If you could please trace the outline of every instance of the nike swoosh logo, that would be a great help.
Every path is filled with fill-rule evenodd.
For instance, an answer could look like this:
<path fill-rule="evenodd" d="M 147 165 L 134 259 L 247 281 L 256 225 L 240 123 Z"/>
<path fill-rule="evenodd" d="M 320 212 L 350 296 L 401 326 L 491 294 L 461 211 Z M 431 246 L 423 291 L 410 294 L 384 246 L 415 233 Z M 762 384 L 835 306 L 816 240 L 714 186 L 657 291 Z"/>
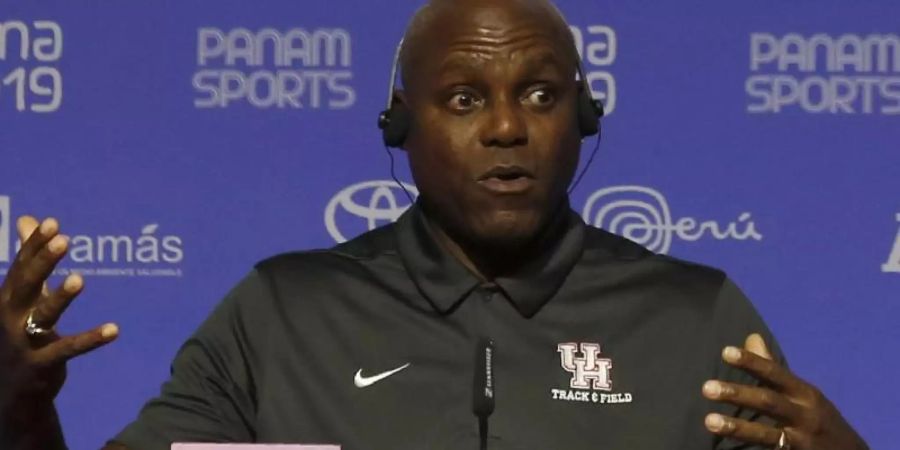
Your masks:
<path fill-rule="evenodd" d="M 401 371 L 408 367 L 411 363 L 406 363 L 406 364 L 397 368 L 369 377 L 364 377 L 362 374 L 362 369 L 359 369 L 355 375 L 354 379 L 354 383 L 357 388 L 363 388 L 367 387 Z"/>

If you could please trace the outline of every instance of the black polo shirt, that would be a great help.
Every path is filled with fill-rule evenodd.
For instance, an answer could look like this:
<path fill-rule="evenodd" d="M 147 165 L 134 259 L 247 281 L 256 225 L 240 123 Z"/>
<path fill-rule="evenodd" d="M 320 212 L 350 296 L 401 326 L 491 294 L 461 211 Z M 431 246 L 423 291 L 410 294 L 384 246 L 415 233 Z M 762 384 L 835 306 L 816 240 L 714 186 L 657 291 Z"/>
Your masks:
<path fill-rule="evenodd" d="M 484 337 L 494 341 L 495 410 L 489 419 L 489 449 L 607 449 L 652 450 L 738 448 L 738 444 L 720 441 L 704 429 L 703 418 L 710 410 L 755 419 L 752 413 L 704 400 L 700 391 L 705 380 L 716 378 L 756 384 L 751 377 L 722 363 L 720 353 L 725 345 L 740 345 L 750 332 L 761 332 L 781 360 L 771 334 L 738 288 L 720 271 L 649 252 L 633 242 L 586 225 L 569 209 L 558 239 L 520 273 L 483 284 L 433 240 L 420 208 L 414 206 L 393 225 L 385 226 L 332 249 L 285 254 L 262 262 L 229 294 L 179 352 L 161 392 L 115 440 L 135 449 L 168 449 L 171 442 L 337 443 L 344 449 L 403 450 L 479 448 L 479 423 L 472 411 L 476 343 Z"/>

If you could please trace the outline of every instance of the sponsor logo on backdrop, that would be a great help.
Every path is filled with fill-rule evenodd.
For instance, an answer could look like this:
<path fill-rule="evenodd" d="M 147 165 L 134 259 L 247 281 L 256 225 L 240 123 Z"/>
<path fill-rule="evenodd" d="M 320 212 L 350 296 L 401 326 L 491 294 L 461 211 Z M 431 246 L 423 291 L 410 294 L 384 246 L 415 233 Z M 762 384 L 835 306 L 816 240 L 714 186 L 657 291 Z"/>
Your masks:
<path fill-rule="evenodd" d="M 751 33 L 750 38 L 750 74 L 744 86 L 749 99 L 747 110 L 751 113 L 778 113 L 783 111 L 796 110 L 812 113 L 847 114 L 871 114 L 900 115 L 900 37 L 895 34 L 873 34 L 867 35 L 845 34 L 834 36 L 821 33 L 807 36 L 794 33 L 778 36 L 768 33 Z"/>
<path fill-rule="evenodd" d="M 10 214 L 10 201 L 8 196 L 0 196 L 0 263 L 7 263 L 11 261 L 11 234 L 10 230 L 12 226 L 12 218 Z"/>
<path fill-rule="evenodd" d="M 58 266 L 53 275 L 65 275 L 76 273 L 86 276 L 125 277 L 179 277 L 183 275 L 184 248 L 182 237 L 175 235 L 163 235 L 160 231 L 160 224 L 151 223 L 132 233 L 84 234 L 78 231 L 68 234 L 70 238 L 68 255 Z M 14 257 L 13 246 L 18 251 L 19 247 L 17 234 L 13 232 L 12 198 L 0 195 L 0 276 L 5 275 Z"/>
<path fill-rule="evenodd" d="M 0 62 L 4 63 L 0 69 L 0 109 L 13 108 L 20 112 L 51 113 L 59 110 L 63 97 L 63 83 L 62 76 L 57 65 L 62 57 L 63 43 L 63 30 L 55 21 L 39 20 L 31 22 L 16 20 L 0 21 Z"/>
<path fill-rule="evenodd" d="M 604 188 L 596 191 L 588 197 L 583 212 L 583 219 L 588 223 L 632 240 L 657 253 L 668 253 L 675 239 L 691 242 L 707 238 L 718 240 L 762 240 L 763 236 L 758 232 L 749 212 L 743 212 L 735 221 L 724 223 L 713 220 L 703 220 L 692 217 L 673 218 L 667 199 L 655 189 L 643 186 L 624 185 Z"/>
<path fill-rule="evenodd" d="M 605 404 L 617 404 L 630 403 L 634 400 L 632 393 L 612 393 L 613 388 L 611 373 L 613 367 L 612 358 L 601 358 L 601 348 L 599 343 L 578 343 L 571 342 L 558 344 L 557 350 L 560 356 L 562 368 L 571 374 L 571 378 L 568 389 L 551 389 L 552 399 L 566 401 Z"/>
<path fill-rule="evenodd" d="M 234 105 L 248 104 L 260 109 L 347 109 L 355 104 L 356 94 L 352 84 L 352 40 L 349 32 L 339 28 L 322 28 L 311 30 L 296 28 L 284 30 L 265 28 L 254 31 L 243 28 L 224 30 L 212 26 L 197 29 L 197 69 L 192 81 L 196 93 L 194 104 L 196 108 L 227 108 Z"/>
<path fill-rule="evenodd" d="M 626 185 L 603 188 L 589 196 L 584 207 L 582 217 L 588 224 L 602 228 L 630 239 L 657 253 L 668 253 L 676 239 L 693 243 L 702 239 L 746 241 L 760 241 L 764 237 L 757 230 L 750 212 L 742 212 L 735 221 L 725 222 L 687 217 L 674 219 L 667 200 L 664 195 L 651 187 Z M 336 242 L 341 243 L 361 233 L 394 221 L 409 207 L 410 203 L 402 189 L 394 181 L 386 180 L 360 182 L 343 189 L 331 198 L 325 209 L 324 218 L 327 231 Z M 418 194 L 416 187 L 410 184 L 402 184 L 414 199 Z"/>
<path fill-rule="evenodd" d="M 589 25 L 584 27 L 570 26 L 579 54 L 582 58 L 586 78 L 590 84 L 595 97 L 603 102 L 606 115 L 612 114 L 617 104 L 617 93 L 615 77 L 609 70 L 616 60 L 618 50 L 616 33 L 614 29 L 606 25 Z"/>
<path fill-rule="evenodd" d="M 896 218 L 898 225 L 898 229 L 896 237 L 893 244 L 893 247 L 886 262 L 882 266 L 882 271 L 886 273 L 900 273 L 900 213 L 897 213 Z"/>
<path fill-rule="evenodd" d="M 417 187 L 403 182 L 403 189 L 394 180 L 376 180 L 362 182 L 346 187 L 332 197 L 325 209 L 324 218 L 327 231 L 336 242 L 341 243 L 364 232 L 394 221 L 410 206 L 410 202 L 403 190 L 404 187 L 413 199 L 418 195 Z"/>

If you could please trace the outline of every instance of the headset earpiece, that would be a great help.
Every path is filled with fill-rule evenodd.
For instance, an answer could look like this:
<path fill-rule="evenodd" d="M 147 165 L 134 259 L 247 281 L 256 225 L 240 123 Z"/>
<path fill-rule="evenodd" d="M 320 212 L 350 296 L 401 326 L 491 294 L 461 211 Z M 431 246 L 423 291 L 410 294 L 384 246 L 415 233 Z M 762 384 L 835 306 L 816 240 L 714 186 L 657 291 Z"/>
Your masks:
<path fill-rule="evenodd" d="M 410 128 L 412 118 L 407 107 L 398 101 L 393 101 L 390 108 L 381 112 L 379 116 L 378 125 L 382 132 L 384 144 L 389 147 L 401 147 L 405 140 Z"/>
<path fill-rule="evenodd" d="M 580 59 L 576 59 L 576 70 L 579 77 L 580 84 L 578 90 L 577 110 L 579 130 L 582 138 L 595 135 L 600 132 L 600 120 L 604 114 L 604 108 L 602 102 L 593 98 L 593 92 L 587 79 Z"/>
<path fill-rule="evenodd" d="M 580 133 L 583 137 L 593 136 L 599 133 L 600 129 L 600 120 L 603 116 L 604 112 L 602 103 L 598 100 L 593 99 L 589 91 L 582 87 L 579 91 L 578 106 L 578 121 Z"/>
<path fill-rule="evenodd" d="M 403 45 L 404 39 L 401 39 L 396 48 L 391 68 L 388 98 L 386 109 L 379 113 L 378 126 L 382 131 L 383 143 L 388 147 L 400 147 L 404 142 L 411 126 L 411 114 L 404 104 L 395 97 L 395 89 L 397 78 L 398 66 Z"/>

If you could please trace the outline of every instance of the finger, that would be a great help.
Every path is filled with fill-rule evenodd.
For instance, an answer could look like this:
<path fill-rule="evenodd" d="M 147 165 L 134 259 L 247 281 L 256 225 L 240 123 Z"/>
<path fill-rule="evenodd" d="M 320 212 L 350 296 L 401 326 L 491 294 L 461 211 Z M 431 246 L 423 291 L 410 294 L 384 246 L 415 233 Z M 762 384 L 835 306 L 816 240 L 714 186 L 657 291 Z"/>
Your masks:
<path fill-rule="evenodd" d="M 40 224 L 37 219 L 31 216 L 26 215 L 19 218 L 16 223 L 18 234 L 19 241 L 22 245 L 30 237 Z"/>
<path fill-rule="evenodd" d="M 45 282 L 52 272 L 56 265 L 64 256 L 68 246 L 68 240 L 64 236 L 56 235 L 51 239 L 28 261 L 17 261 L 15 272 L 12 276 L 13 283 L 11 287 L 13 293 L 12 298 L 14 304 L 29 305 L 36 300 L 35 295 L 44 288 Z M 33 237 L 28 241 L 30 242 L 35 238 Z"/>
<path fill-rule="evenodd" d="M 21 249 L 17 252 L 16 257 L 3 284 L 3 291 L 1 297 L 4 301 L 19 298 L 20 304 L 27 304 L 27 300 L 34 294 L 34 285 L 44 291 L 45 287 L 42 279 L 38 282 L 29 283 L 27 277 L 35 274 L 26 270 L 30 263 L 43 247 L 56 236 L 59 230 L 58 222 L 50 217 L 36 226 L 37 220 L 30 216 L 23 216 L 17 222 L 17 229 L 20 239 L 24 240 Z"/>
<path fill-rule="evenodd" d="M 748 443 L 762 444 L 766 446 L 776 446 L 782 430 L 761 423 L 748 421 L 715 413 L 707 414 L 704 422 L 707 429 L 711 432 L 717 435 L 730 437 L 737 440 Z"/>
<path fill-rule="evenodd" d="M 31 237 L 41 224 L 36 218 L 27 215 L 19 218 L 16 223 L 20 247 Z M 45 295 L 49 293 L 45 283 L 42 287 L 42 291 Z M 46 225 L 51 227 L 51 224 Z"/>
<path fill-rule="evenodd" d="M 766 359 L 773 360 L 773 358 L 762 336 L 756 333 L 752 333 L 746 338 L 744 348 L 749 351 Z"/>
<path fill-rule="evenodd" d="M 795 425 L 801 422 L 803 414 L 803 410 L 801 406 L 791 401 L 786 396 L 767 388 L 742 385 L 724 382 L 716 380 L 710 380 L 703 385 L 703 395 L 712 400 L 725 402 L 742 407 L 747 407 L 774 418 L 783 423 Z"/>
<path fill-rule="evenodd" d="M 44 328 L 50 328 L 54 326 L 69 305 L 82 290 L 84 285 L 82 277 L 76 273 L 67 277 L 59 288 L 36 304 L 32 317 L 35 323 Z"/>
<path fill-rule="evenodd" d="M 45 367 L 61 363 L 96 349 L 113 341 L 118 335 L 119 330 L 116 324 L 108 323 L 89 331 L 76 335 L 64 337 L 36 351 L 33 355 L 32 360 L 35 365 Z"/>
<path fill-rule="evenodd" d="M 805 382 L 798 378 L 788 370 L 777 363 L 757 355 L 751 352 L 742 350 L 736 347 L 730 346 L 724 349 L 722 353 L 723 359 L 728 363 L 744 370 L 765 382 L 776 387 L 779 390 L 790 393 L 799 394 L 806 392 L 808 387 Z"/>
<path fill-rule="evenodd" d="M 22 240 L 22 247 L 18 254 L 19 259 L 26 261 L 32 257 L 50 240 L 59 233 L 59 225 L 55 218 L 48 218 L 41 222 L 39 226 L 34 226 L 35 218 L 28 216 L 24 216 L 17 221 L 17 229 Z"/>

